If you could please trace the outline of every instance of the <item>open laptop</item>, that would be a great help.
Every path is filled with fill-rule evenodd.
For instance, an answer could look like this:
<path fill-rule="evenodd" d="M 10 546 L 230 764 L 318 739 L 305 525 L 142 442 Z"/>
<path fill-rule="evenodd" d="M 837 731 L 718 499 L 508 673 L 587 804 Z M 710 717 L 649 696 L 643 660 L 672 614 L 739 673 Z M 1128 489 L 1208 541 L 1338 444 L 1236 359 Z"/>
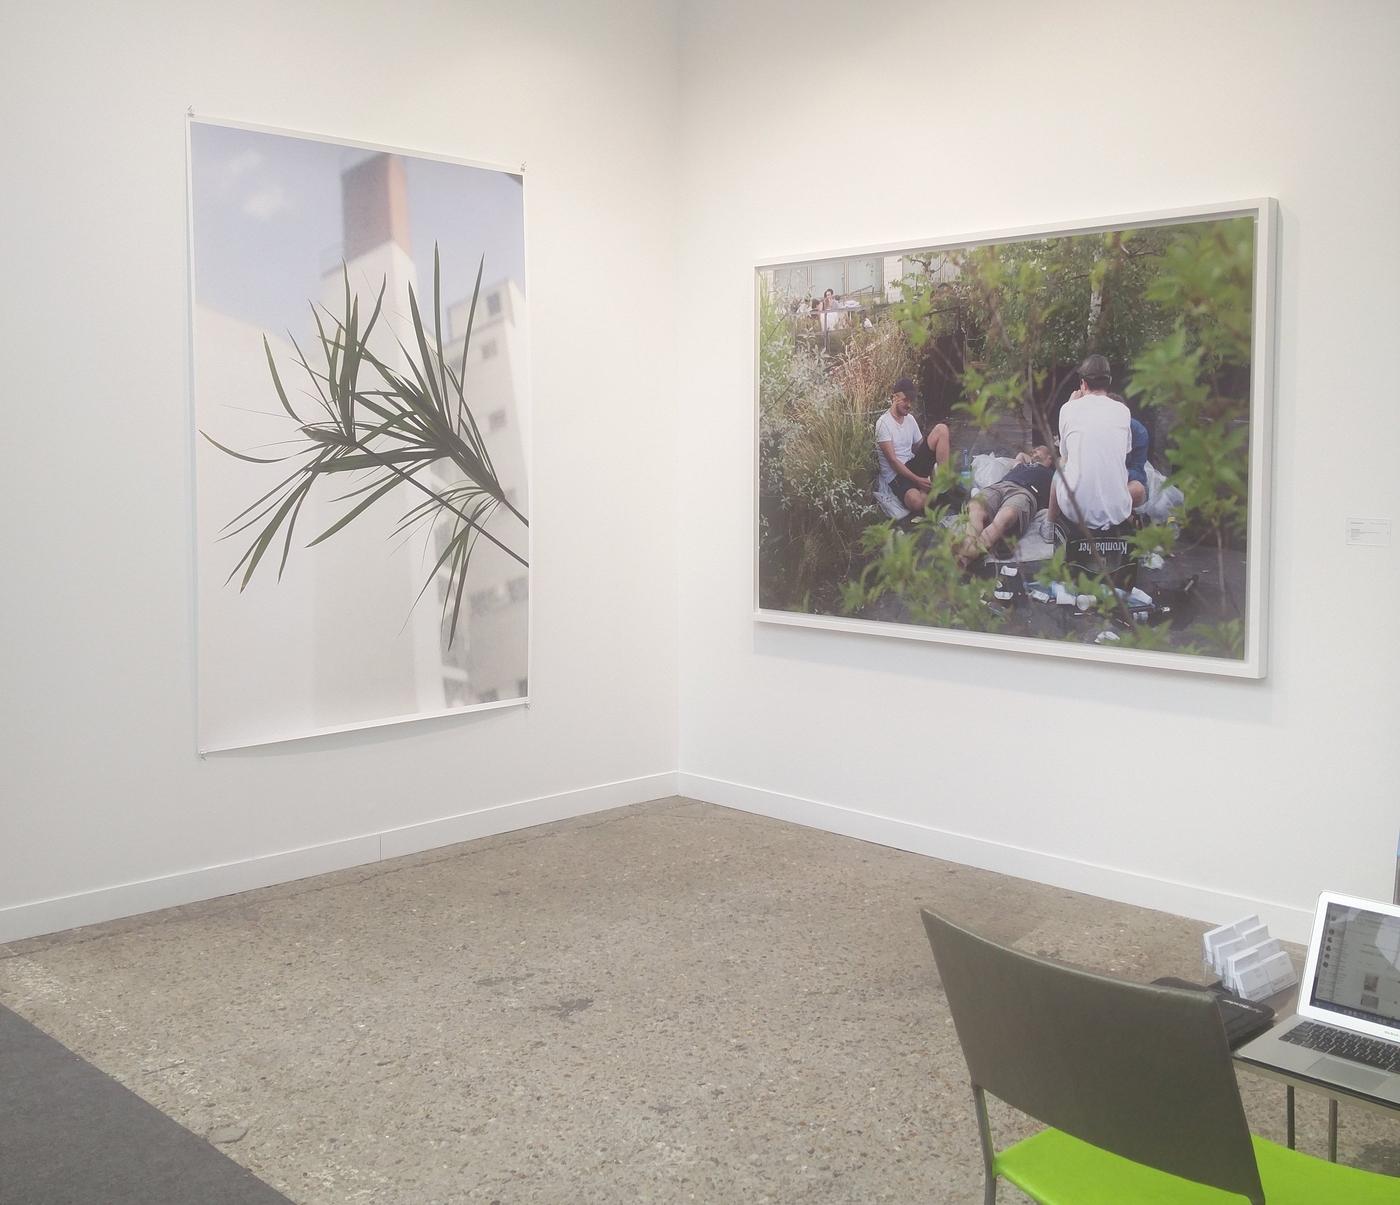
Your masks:
<path fill-rule="evenodd" d="M 1298 997 L 1297 1015 L 1235 1050 L 1235 1059 L 1400 1105 L 1400 906 L 1324 892 L 1320 897 Z"/>

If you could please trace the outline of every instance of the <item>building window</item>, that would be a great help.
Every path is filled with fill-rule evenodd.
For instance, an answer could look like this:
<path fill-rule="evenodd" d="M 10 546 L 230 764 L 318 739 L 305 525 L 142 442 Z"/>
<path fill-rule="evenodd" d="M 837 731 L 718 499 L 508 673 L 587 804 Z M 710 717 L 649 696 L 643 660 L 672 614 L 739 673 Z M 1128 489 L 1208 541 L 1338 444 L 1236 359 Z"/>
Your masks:
<path fill-rule="evenodd" d="M 464 631 L 468 624 L 462 625 L 457 631 L 451 645 L 446 645 L 448 622 L 444 617 L 442 628 L 442 637 L 443 643 L 440 654 L 444 675 L 448 677 L 458 673 L 465 680 L 472 663 L 472 646 Z M 447 604 L 449 616 L 451 608 L 450 594 L 439 601 Z"/>
<path fill-rule="evenodd" d="M 491 703 L 499 700 L 499 691 L 494 689 L 482 691 L 479 697 L 479 702 L 484 703 Z"/>
<path fill-rule="evenodd" d="M 483 343 L 482 350 L 482 356 L 483 360 L 488 360 L 496 357 L 499 351 L 498 343 L 494 338 Z"/>
<path fill-rule="evenodd" d="M 490 316 L 497 316 L 501 314 L 502 310 L 502 303 L 500 294 L 494 292 L 487 295 L 487 311 Z"/>
<path fill-rule="evenodd" d="M 470 607 L 473 615 L 484 615 L 498 610 L 504 604 L 504 591 L 496 586 L 472 593 L 470 597 Z"/>
<path fill-rule="evenodd" d="M 504 429 L 507 424 L 507 411 L 503 408 L 491 412 L 488 416 L 488 431 L 495 432 Z"/>
<path fill-rule="evenodd" d="M 528 576 L 521 575 L 511 580 L 508 584 L 509 596 L 512 602 L 524 601 L 528 596 Z"/>
<path fill-rule="evenodd" d="M 790 267 L 780 267 L 773 270 L 773 285 L 775 293 L 781 297 L 796 299 L 809 295 L 811 290 L 810 279 L 811 275 L 809 267 L 804 264 Z"/>
<path fill-rule="evenodd" d="M 521 697 L 528 697 L 528 680 L 524 678 L 517 679 L 517 695 Z"/>
<path fill-rule="evenodd" d="M 452 708 L 470 705 L 474 700 L 468 682 L 463 678 L 447 677 L 443 681 L 445 706 Z"/>
<path fill-rule="evenodd" d="M 884 266 L 882 257 L 867 257 L 855 259 L 815 261 L 811 263 L 774 268 L 772 278 L 774 291 L 780 296 L 789 300 L 820 298 L 828 287 L 843 298 L 866 299 L 877 298 L 884 286 Z"/>

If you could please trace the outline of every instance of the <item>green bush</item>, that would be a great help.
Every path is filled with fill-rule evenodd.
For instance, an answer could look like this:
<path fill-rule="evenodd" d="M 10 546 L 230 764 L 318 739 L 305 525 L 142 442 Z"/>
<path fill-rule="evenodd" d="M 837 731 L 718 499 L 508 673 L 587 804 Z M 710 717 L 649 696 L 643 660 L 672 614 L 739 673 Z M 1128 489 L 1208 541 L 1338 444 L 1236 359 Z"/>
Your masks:
<path fill-rule="evenodd" d="M 764 291 L 760 300 L 759 396 L 760 414 L 760 602 L 765 608 L 833 611 L 859 552 L 864 528 L 880 515 L 871 498 L 876 469 L 873 426 L 895 380 L 910 369 L 908 342 L 892 322 L 877 323 L 875 329 L 852 332 L 840 356 L 833 360 L 797 337 L 781 301 Z"/>

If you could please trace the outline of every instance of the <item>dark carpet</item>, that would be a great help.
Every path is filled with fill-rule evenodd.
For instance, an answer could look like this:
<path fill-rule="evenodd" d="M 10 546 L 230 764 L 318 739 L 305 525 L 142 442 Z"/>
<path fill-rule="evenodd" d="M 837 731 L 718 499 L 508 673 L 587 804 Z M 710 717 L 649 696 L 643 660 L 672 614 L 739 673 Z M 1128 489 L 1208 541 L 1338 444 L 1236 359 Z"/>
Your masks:
<path fill-rule="evenodd" d="M 288 1205 L 287 1199 L 231 1160 L 210 1143 L 176 1123 L 117 1082 L 8 1009 L 0 1005 L 0 1205 Z"/>

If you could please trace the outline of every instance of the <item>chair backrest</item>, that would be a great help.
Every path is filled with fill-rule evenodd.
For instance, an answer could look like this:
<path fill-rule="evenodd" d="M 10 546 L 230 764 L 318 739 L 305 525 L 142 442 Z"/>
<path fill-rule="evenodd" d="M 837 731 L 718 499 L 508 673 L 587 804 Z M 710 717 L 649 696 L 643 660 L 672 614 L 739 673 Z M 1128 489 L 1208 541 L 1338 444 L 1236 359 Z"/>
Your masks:
<path fill-rule="evenodd" d="M 965 930 L 926 909 L 922 916 L 973 1084 L 1048 1125 L 1135 1162 L 1260 1201 L 1263 1193 L 1230 1053 L 1216 1005 L 1205 993 L 1129 983 L 1015 951 Z"/>

